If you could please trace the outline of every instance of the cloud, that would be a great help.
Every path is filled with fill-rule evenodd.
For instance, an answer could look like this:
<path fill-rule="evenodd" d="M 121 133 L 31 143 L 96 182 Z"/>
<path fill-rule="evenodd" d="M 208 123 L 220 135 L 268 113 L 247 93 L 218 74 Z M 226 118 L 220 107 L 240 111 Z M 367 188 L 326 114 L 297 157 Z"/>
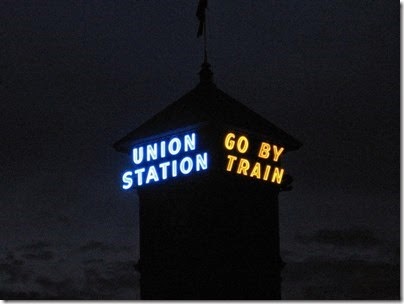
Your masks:
<path fill-rule="evenodd" d="M 26 264 L 24 260 L 16 258 L 12 252 L 8 252 L 4 258 L 0 259 L 0 283 L 7 284 L 23 284 L 30 279 L 32 275 L 32 271 L 26 268 Z"/>
<path fill-rule="evenodd" d="M 10 261 L 4 261 L 4 259 L 0 265 L 0 282 L 7 285 L 12 284 L 26 283 L 31 277 L 32 276 L 32 272 L 28 270 L 23 266 L 24 264 L 23 262 L 18 260 Z"/>
<path fill-rule="evenodd" d="M 15 260 L 15 255 L 19 256 L 25 260 L 31 260 L 48 261 L 54 259 L 54 253 L 49 248 L 53 246 L 50 243 L 42 241 L 39 241 L 16 247 L 14 252 L 8 252 L 6 259 L 11 260 Z M 24 260 L 19 262 L 24 263 Z"/>
<path fill-rule="evenodd" d="M 43 249 L 51 246 L 51 244 L 47 242 L 42 241 L 38 241 L 33 243 L 25 245 L 23 245 L 16 248 L 19 250 L 31 250 L 29 251 L 36 250 L 41 250 Z"/>
<path fill-rule="evenodd" d="M 61 215 L 57 215 L 56 218 L 58 221 L 64 224 L 69 224 L 71 223 L 71 219 L 67 216 L 62 214 Z"/>
<path fill-rule="evenodd" d="M 32 253 L 22 254 L 22 257 L 27 259 L 34 260 L 48 261 L 53 259 L 54 257 L 54 253 L 51 251 L 45 250 L 47 251 L 42 251 L 38 253 Z"/>
<path fill-rule="evenodd" d="M 129 246 L 119 246 L 111 245 L 98 241 L 92 240 L 83 245 L 78 248 L 82 252 L 98 251 L 103 252 L 110 252 L 115 253 L 122 252 L 126 252 L 128 253 L 133 252 L 133 248 Z"/>
<path fill-rule="evenodd" d="M 289 252 L 284 253 L 287 263 L 282 273 L 283 283 L 282 287 L 283 298 L 289 300 L 314 300 L 337 299 L 341 300 L 356 299 L 366 300 L 399 299 L 400 295 L 400 268 L 399 247 L 396 242 L 379 239 L 371 230 L 361 227 L 355 227 L 351 229 L 323 229 L 308 235 L 300 234 L 296 236 L 297 245 L 300 249 L 300 257 L 307 257 L 300 261 L 294 261 L 295 257 Z"/>
<path fill-rule="evenodd" d="M 381 245 L 381 241 L 375 237 L 373 232 L 367 229 L 361 228 L 355 228 L 351 229 L 345 229 L 337 230 L 323 229 L 318 231 L 312 235 L 308 236 L 300 234 L 296 236 L 296 240 L 302 243 L 314 243 L 344 247 L 353 247 L 370 248 L 375 247 Z"/>
<path fill-rule="evenodd" d="M 84 262 L 81 262 L 85 265 L 92 264 L 99 264 L 104 263 L 104 259 L 100 258 L 94 258 L 92 259 L 86 259 L 82 261 Z"/>
<path fill-rule="evenodd" d="M 41 297 L 40 293 L 33 291 L 28 292 L 22 291 L 14 291 L 6 289 L 7 290 L 0 290 L 0 295 L 2 299 L 13 300 L 25 300 L 40 299 Z"/>
<path fill-rule="evenodd" d="M 89 241 L 88 243 L 84 245 L 79 248 L 82 251 L 88 251 L 97 250 L 106 251 L 110 249 L 110 247 L 103 243 L 98 241 Z"/>
<path fill-rule="evenodd" d="M 99 241 L 93 240 L 74 247 L 58 247 L 49 243 L 34 243 L 19 247 L 0 258 L 0 297 L 6 299 L 53 299 L 66 300 L 79 299 L 128 300 L 139 299 L 139 275 L 134 268 L 135 260 L 131 251 L 125 246 L 115 246 Z M 309 258 L 297 263 L 287 263 L 282 275 L 283 281 L 283 298 L 288 300 L 299 299 L 399 299 L 399 285 L 400 275 L 399 260 L 392 263 L 377 261 L 369 261 L 360 256 L 352 256 L 346 259 L 324 255 Z M 41 255 L 47 252 L 52 252 L 54 256 L 52 263 L 46 263 L 46 260 L 34 260 L 29 254 Z M 316 233 L 310 237 L 310 242 L 325 240 L 326 245 L 330 243 L 328 236 L 324 237 L 324 233 Z M 353 240 L 355 233 L 348 233 Z M 64 260 L 57 262 L 62 255 Z M 312 240 L 317 236 L 316 241 Z"/>
<path fill-rule="evenodd" d="M 92 240 L 80 246 L 73 247 L 62 245 L 57 246 L 46 242 L 37 242 L 17 247 L 0 257 L 0 298 L 7 299 L 52 299 L 69 300 L 78 299 L 131 300 L 139 298 L 139 275 L 134 268 L 135 261 L 131 247 L 127 246 L 115 246 L 99 241 Z"/>
<path fill-rule="evenodd" d="M 47 294 L 42 294 L 39 298 L 45 299 L 50 298 L 57 299 L 61 297 L 72 296 L 72 298 L 77 298 L 71 292 L 75 289 L 72 278 L 66 278 L 58 280 L 53 279 L 47 276 L 41 275 L 34 280 L 40 286 L 42 290 L 46 290 Z"/>
<path fill-rule="evenodd" d="M 309 300 L 339 299 L 341 300 L 354 299 L 369 300 L 394 299 L 398 300 L 400 297 L 400 269 L 399 264 L 393 264 L 382 262 L 373 262 L 353 258 L 345 260 L 326 257 L 319 257 L 317 258 L 311 258 L 299 263 L 288 263 L 282 274 L 283 282 L 283 299 L 290 300 L 300 299 Z"/>

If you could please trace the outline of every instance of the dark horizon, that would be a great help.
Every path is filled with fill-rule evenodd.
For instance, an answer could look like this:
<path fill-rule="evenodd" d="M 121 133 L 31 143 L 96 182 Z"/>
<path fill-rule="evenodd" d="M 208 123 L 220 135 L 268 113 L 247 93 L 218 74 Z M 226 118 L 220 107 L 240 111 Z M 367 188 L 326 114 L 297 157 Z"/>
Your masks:
<path fill-rule="evenodd" d="M 129 163 L 129 158 L 114 151 L 112 144 L 196 86 L 203 57 L 203 39 L 197 39 L 198 20 L 194 14 L 198 3 L 182 0 L 172 1 L 168 7 L 163 1 L 122 1 L 118 3 L 103 0 L 85 2 L 1 3 L 0 48 L 1 143 L 2 182 L 0 192 L 2 210 L 0 235 L 6 245 L 0 249 L 0 297 L 131 299 L 138 296 L 138 277 L 132 266 L 139 259 L 138 236 L 138 202 L 136 194 L 121 191 L 121 175 Z M 292 191 L 280 194 L 280 226 L 281 254 L 287 265 L 284 271 L 283 299 L 399 299 L 400 257 L 400 100 L 399 7 L 382 1 L 367 2 L 295 1 L 269 2 L 211 1 L 207 13 L 208 55 L 216 86 L 304 143 L 301 149 L 285 157 L 283 164 L 294 179 Z"/>

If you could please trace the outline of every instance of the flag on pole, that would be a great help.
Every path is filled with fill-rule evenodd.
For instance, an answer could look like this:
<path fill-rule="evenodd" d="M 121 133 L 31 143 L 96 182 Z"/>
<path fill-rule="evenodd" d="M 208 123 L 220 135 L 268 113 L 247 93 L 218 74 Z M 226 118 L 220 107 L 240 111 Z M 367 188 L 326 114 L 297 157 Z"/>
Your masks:
<path fill-rule="evenodd" d="M 204 29 L 205 17 L 205 11 L 207 7 L 207 0 L 199 0 L 198 9 L 197 7 L 196 15 L 199 21 L 199 25 L 197 35 L 197 37 L 200 37 L 203 33 Z"/>

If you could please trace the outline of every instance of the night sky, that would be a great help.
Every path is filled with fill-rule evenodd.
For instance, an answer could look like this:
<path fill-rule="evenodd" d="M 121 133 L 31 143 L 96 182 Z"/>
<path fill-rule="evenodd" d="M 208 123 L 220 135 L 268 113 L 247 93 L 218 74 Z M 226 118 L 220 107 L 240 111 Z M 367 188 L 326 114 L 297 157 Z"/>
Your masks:
<path fill-rule="evenodd" d="M 135 193 L 121 191 L 121 175 L 129 163 L 128 157 L 113 150 L 112 144 L 197 85 L 200 66 L 203 60 L 203 40 L 196 38 L 198 23 L 195 14 L 197 1 L 181 0 L 87 1 L 0 1 L 0 207 L 0 240 L 0 298 L 21 297 L 97 298 L 133 299 L 138 297 L 138 276 L 132 267 L 139 257 L 138 240 L 138 201 Z M 400 103 L 399 4 L 385 1 L 276 1 L 210 0 L 207 15 L 209 59 L 217 86 L 302 142 L 302 149 L 286 155 L 283 164 L 294 179 L 294 190 L 280 194 L 281 254 L 287 265 L 283 274 L 283 299 L 302 299 L 399 298 L 400 228 Z"/>

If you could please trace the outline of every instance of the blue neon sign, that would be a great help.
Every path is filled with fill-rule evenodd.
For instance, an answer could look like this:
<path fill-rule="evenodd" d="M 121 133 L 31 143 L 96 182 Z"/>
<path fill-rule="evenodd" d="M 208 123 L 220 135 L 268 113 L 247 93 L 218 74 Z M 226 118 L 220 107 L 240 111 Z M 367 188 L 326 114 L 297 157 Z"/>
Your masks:
<path fill-rule="evenodd" d="M 147 144 L 133 147 L 132 152 L 132 160 L 135 167 L 131 170 L 124 172 L 122 176 L 122 187 L 125 191 L 133 187 L 131 186 L 141 186 L 146 184 L 155 183 L 182 175 L 187 175 L 193 172 L 203 171 L 208 169 L 208 152 L 203 152 L 197 153 L 197 137 L 196 133 L 191 133 L 180 136 L 176 136 Z"/>

